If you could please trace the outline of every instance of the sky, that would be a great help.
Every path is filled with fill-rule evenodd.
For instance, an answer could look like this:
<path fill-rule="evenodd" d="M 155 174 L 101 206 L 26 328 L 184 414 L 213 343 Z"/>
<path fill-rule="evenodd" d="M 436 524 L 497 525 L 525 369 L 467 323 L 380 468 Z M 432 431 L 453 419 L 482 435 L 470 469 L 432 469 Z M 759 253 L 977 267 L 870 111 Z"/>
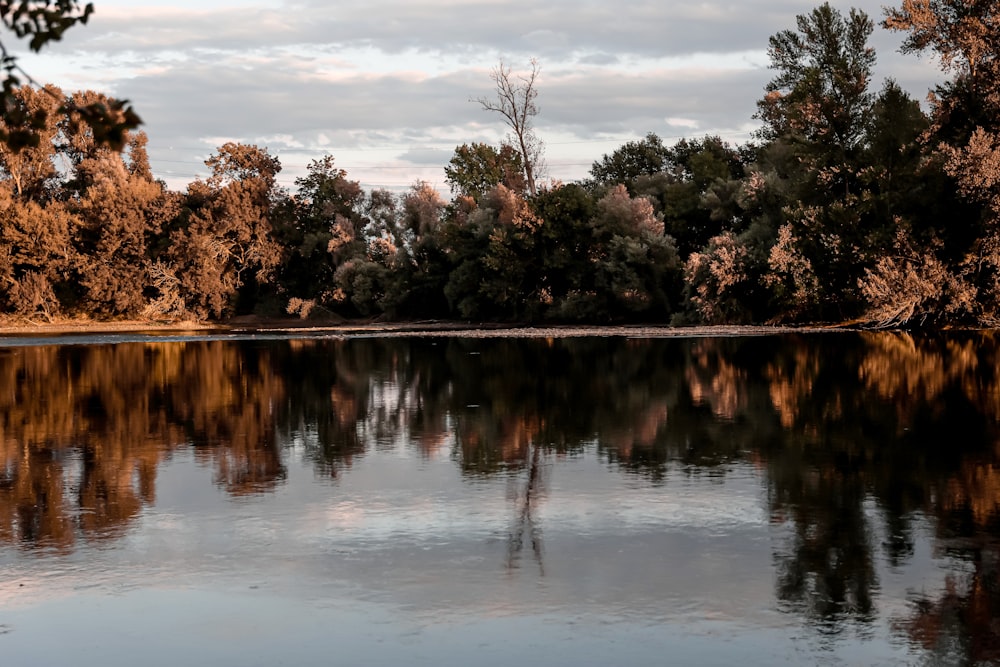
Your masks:
<path fill-rule="evenodd" d="M 498 144 L 507 133 L 501 119 L 470 100 L 492 93 L 491 70 L 502 60 L 516 72 L 527 70 L 531 57 L 539 62 L 536 132 L 545 144 L 546 176 L 566 182 L 585 178 L 592 163 L 623 144 L 655 131 L 668 145 L 683 137 L 718 135 L 733 142 L 746 141 L 757 125 L 752 116 L 771 73 L 766 51 L 769 35 L 795 26 L 795 17 L 821 4 L 816 0 L 734 0 L 728 1 L 610 0 L 342 0 L 130 2 L 93 0 L 97 11 L 86 26 L 76 26 L 41 54 L 27 54 L 23 44 L 6 44 L 33 78 L 71 91 L 90 88 L 130 100 L 144 121 L 153 172 L 176 190 L 209 173 L 203 162 L 225 141 L 252 142 L 279 157 L 284 167 L 278 181 L 291 190 L 310 162 L 328 155 L 366 188 L 404 189 L 421 179 L 446 192 L 443 169 L 459 144 L 476 141 Z M 901 37 L 877 27 L 871 41 L 879 56 L 874 86 L 890 76 L 919 100 L 943 77 L 934 61 L 897 53 Z M 854 5 L 879 21 L 882 5 L 866 0 L 851 2 L 830 2 L 845 13 Z"/>

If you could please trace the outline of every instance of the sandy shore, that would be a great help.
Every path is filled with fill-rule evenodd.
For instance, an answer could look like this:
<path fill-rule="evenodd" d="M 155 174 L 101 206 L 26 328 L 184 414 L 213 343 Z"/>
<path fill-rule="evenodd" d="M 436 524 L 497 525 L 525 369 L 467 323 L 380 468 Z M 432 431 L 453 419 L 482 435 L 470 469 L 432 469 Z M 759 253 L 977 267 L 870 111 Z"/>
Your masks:
<path fill-rule="evenodd" d="M 711 326 L 673 327 L 662 325 L 614 325 L 604 326 L 580 325 L 537 326 L 435 321 L 395 322 L 357 322 L 319 323 L 294 319 L 279 319 L 240 318 L 223 323 L 120 321 L 109 322 L 70 320 L 47 323 L 21 322 L 0 322 L 0 336 L 20 337 L 136 333 L 149 333 L 161 336 L 222 333 L 235 334 L 273 333 L 277 334 L 355 337 L 445 336 L 452 337 L 540 337 L 545 338 L 598 336 L 639 337 L 757 336 L 791 333 L 812 333 L 842 331 L 844 327 L 814 326 Z"/>

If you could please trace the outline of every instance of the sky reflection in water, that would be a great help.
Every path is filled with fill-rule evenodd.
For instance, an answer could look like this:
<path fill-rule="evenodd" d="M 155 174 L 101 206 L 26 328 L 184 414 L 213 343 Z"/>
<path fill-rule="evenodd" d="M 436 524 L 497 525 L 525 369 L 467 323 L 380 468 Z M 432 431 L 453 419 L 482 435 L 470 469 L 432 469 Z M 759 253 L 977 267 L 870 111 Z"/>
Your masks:
<path fill-rule="evenodd" d="M 895 334 L 668 340 L 204 340 L 124 342 L 116 345 L 24 346 L 0 350 L 0 650 L 18 665 L 301 664 L 648 664 L 668 658 L 677 664 L 898 664 L 1000 660 L 998 587 L 997 342 L 981 334 L 919 339 Z"/>

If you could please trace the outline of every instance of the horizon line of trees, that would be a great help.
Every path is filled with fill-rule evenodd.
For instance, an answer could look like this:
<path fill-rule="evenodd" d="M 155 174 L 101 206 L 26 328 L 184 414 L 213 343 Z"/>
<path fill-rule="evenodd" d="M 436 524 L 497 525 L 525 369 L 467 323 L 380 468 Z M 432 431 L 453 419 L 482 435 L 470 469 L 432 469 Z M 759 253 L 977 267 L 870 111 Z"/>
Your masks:
<path fill-rule="evenodd" d="M 377 188 L 367 192 L 328 156 L 312 162 L 292 193 L 276 184 L 281 162 L 260 147 L 228 142 L 205 162 L 212 174 L 176 193 L 152 176 L 142 131 L 126 130 L 120 153 L 101 139 L 73 110 L 116 102 L 91 90 L 66 96 L 59 88 L 22 86 L 11 93 L 17 116 L 37 118 L 38 145 L 0 145 L 0 313 L 25 318 L 73 317 L 217 320 L 239 314 L 530 321 L 715 323 L 853 321 L 877 327 L 959 324 L 997 326 L 1000 314 L 1000 12 L 986 0 L 903 0 L 901 7 L 885 9 L 882 27 L 906 33 L 903 52 L 933 52 L 950 78 L 931 92 L 927 113 L 891 79 L 876 88 L 871 78 L 876 55 L 868 42 L 876 24 L 860 9 L 843 14 L 826 3 L 797 18 L 795 27 L 771 36 L 768 52 L 775 75 L 757 105 L 761 128 L 752 141 L 735 147 L 713 135 L 667 145 L 653 132 L 595 161 L 586 180 L 570 184 L 539 181 L 540 150 L 529 123 L 510 127 L 530 140 L 458 146 L 445 172 L 450 202 L 422 181 L 401 195 Z M 534 116 L 536 61 L 518 83 L 503 62 L 493 73 L 500 101 L 526 111 L 522 123 Z M 505 110 L 477 100 L 487 111 Z"/>

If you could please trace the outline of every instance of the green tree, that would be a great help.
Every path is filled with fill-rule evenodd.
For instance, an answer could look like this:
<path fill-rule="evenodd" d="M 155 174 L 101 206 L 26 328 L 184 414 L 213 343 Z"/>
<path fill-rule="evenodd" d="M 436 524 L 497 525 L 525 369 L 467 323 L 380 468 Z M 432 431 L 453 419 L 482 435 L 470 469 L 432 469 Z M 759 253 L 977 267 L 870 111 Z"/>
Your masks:
<path fill-rule="evenodd" d="M 681 264 L 673 238 L 664 233 L 663 221 L 655 212 L 649 200 L 643 197 L 631 198 L 624 185 L 618 185 L 597 202 L 597 212 L 591 223 L 593 243 L 588 250 L 593 262 L 595 292 L 599 298 L 598 314 L 602 317 L 616 319 L 642 317 L 646 319 L 665 319 L 670 315 L 678 299 Z"/>
<path fill-rule="evenodd" d="M 338 264 L 360 253 L 360 235 L 363 224 L 360 212 L 365 197 L 359 182 L 349 179 L 346 171 L 337 167 L 333 156 L 325 156 L 308 164 L 306 175 L 295 180 L 297 191 L 293 199 L 290 212 L 280 217 L 275 233 L 284 250 L 279 279 L 283 292 L 299 304 L 304 302 L 328 309 L 335 307 L 340 301 L 337 297 L 334 276 Z"/>
<path fill-rule="evenodd" d="M 921 139 L 929 127 L 929 123 L 918 102 L 913 99 L 892 80 L 887 80 L 873 103 L 866 131 L 866 138 L 861 161 L 870 166 L 869 178 L 875 193 L 882 218 L 890 220 L 897 216 L 915 219 L 934 205 L 938 197 L 928 197 L 925 193 L 929 188 L 930 175 L 924 167 Z"/>
<path fill-rule="evenodd" d="M 406 297 L 408 279 L 412 272 L 411 251 L 415 233 L 406 223 L 411 224 L 417 229 L 432 222 L 420 219 L 418 211 L 409 210 L 410 218 L 404 223 L 402 202 L 398 196 L 384 189 L 375 189 L 369 193 L 363 204 L 363 214 L 354 233 L 354 241 L 338 250 L 339 261 L 334 278 L 340 301 L 349 303 L 360 315 L 395 314 L 396 308 Z"/>
<path fill-rule="evenodd" d="M 604 155 L 601 159 L 593 163 L 590 170 L 591 177 L 595 183 L 606 185 L 624 184 L 630 188 L 635 179 L 641 176 L 651 176 L 667 170 L 670 164 L 670 152 L 657 134 L 650 132 L 641 140 L 628 142 L 609 154 Z"/>
<path fill-rule="evenodd" d="M 495 217 L 480 210 L 480 206 L 470 197 L 460 197 L 448 207 L 440 236 L 440 246 L 444 258 L 443 271 L 447 277 L 442 290 L 450 312 L 466 319 L 484 319 L 492 317 L 490 304 L 484 303 L 479 292 L 484 280 L 483 257 L 487 251 Z"/>
<path fill-rule="evenodd" d="M 672 236 L 683 258 L 702 248 L 714 236 L 733 227 L 734 213 L 732 203 L 727 200 L 734 196 L 735 185 L 743 177 L 745 156 L 718 136 L 707 136 L 700 139 L 683 139 L 664 151 L 664 170 L 657 173 L 639 175 L 627 186 L 634 196 L 646 196 L 653 202 L 658 213 L 663 217 L 666 233 Z"/>
<path fill-rule="evenodd" d="M 447 276 L 442 289 L 450 311 L 463 318 L 485 320 L 538 319 L 546 305 L 544 285 L 541 279 L 540 241 L 543 225 L 532 204 L 523 195 L 500 184 L 486 194 L 478 204 L 472 198 L 460 197 L 448 207 L 439 234 L 434 242 L 438 254 L 435 264 L 443 269 Z"/>
<path fill-rule="evenodd" d="M 876 54 L 867 42 L 874 25 L 865 13 L 852 8 L 847 18 L 827 3 L 797 18 L 797 31 L 784 30 L 771 38 L 768 52 L 777 75 L 767 86 L 764 98 L 758 102 L 758 118 L 764 121 L 761 137 L 780 147 L 763 151 L 757 169 L 778 174 L 787 181 L 784 191 L 789 195 L 775 245 L 770 252 L 768 281 L 786 317 L 844 318 L 859 308 L 858 280 L 874 259 L 872 234 L 886 236 L 882 230 L 892 221 L 876 220 L 864 173 L 867 166 L 862 161 L 873 97 L 868 90 Z"/>
<path fill-rule="evenodd" d="M 438 192 L 426 182 L 418 182 L 403 196 L 401 201 L 402 215 L 401 225 L 409 235 L 406 247 L 408 262 L 398 270 L 405 278 L 405 283 L 401 288 L 404 293 L 397 295 L 396 306 L 398 312 L 403 315 L 426 317 L 444 317 L 448 315 L 447 301 L 443 292 L 447 277 L 447 258 L 443 244 L 444 218 L 447 207 Z"/>
<path fill-rule="evenodd" d="M 796 135 L 831 152 L 831 161 L 845 162 L 862 141 L 866 117 L 871 104 L 870 79 L 876 56 L 867 42 L 875 26 L 865 12 L 852 8 L 847 19 L 827 2 L 810 12 L 796 17 L 797 31 L 783 30 L 770 38 L 768 52 L 772 68 L 779 73 L 767 84 L 765 97 L 758 102 L 758 118 L 765 122 L 760 134 L 767 140 Z"/>
<path fill-rule="evenodd" d="M 475 143 L 459 145 L 445 170 L 446 181 L 454 195 L 471 197 L 477 201 L 499 184 L 515 192 L 524 193 L 526 189 L 523 160 L 520 153 L 508 144 L 502 144 L 498 150 L 486 143 Z"/>
<path fill-rule="evenodd" d="M 543 188 L 532 201 L 537 214 L 544 222 L 536 241 L 539 249 L 541 278 L 546 301 L 550 302 L 546 311 L 547 316 L 561 320 L 585 320 L 595 291 L 594 274 L 590 260 L 593 240 L 591 223 L 597 213 L 596 200 L 589 189 L 577 184 L 566 184 L 557 187 Z"/>

